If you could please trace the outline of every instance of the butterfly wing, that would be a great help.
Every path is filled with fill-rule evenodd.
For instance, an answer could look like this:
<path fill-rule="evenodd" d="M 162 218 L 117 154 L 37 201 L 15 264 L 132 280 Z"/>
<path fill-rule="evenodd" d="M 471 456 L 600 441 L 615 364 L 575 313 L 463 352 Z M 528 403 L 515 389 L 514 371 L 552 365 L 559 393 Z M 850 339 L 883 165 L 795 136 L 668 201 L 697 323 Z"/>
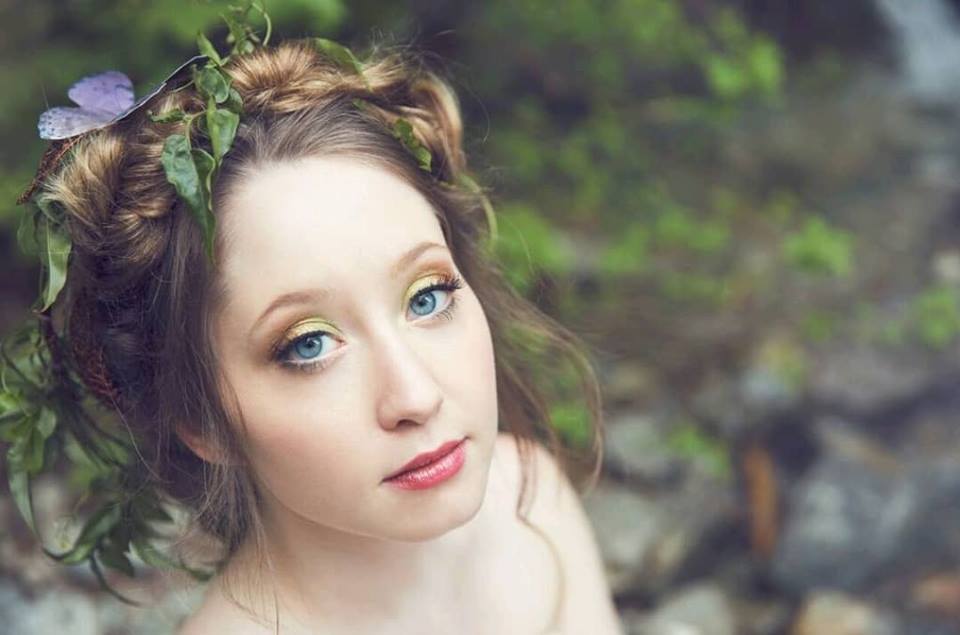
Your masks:
<path fill-rule="evenodd" d="M 117 71 L 108 71 L 86 77 L 76 82 L 68 91 L 68 97 L 75 103 L 84 109 L 90 111 L 101 111 L 109 113 L 110 117 L 116 117 L 131 107 L 134 102 L 134 95 L 132 82 L 124 73 Z"/>
<path fill-rule="evenodd" d="M 102 127 L 111 121 L 112 117 L 107 111 L 93 111 L 85 108 L 71 107 L 54 107 L 41 114 L 38 123 L 39 136 L 43 139 L 63 139 Z"/>
<path fill-rule="evenodd" d="M 63 139 L 104 127 L 108 124 L 125 118 L 138 110 L 194 64 L 208 60 L 206 55 L 197 55 L 180 65 L 158 86 L 135 102 L 132 82 L 124 73 L 117 71 L 107 71 L 81 79 L 68 90 L 68 97 L 80 107 L 54 107 L 41 114 L 38 124 L 39 136 L 44 139 Z"/>
<path fill-rule="evenodd" d="M 123 119 L 138 110 L 145 104 L 172 83 L 179 79 L 182 74 L 192 65 L 202 63 L 210 59 L 205 55 L 196 55 L 185 62 L 172 71 L 163 81 L 141 97 L 124 112 L 116 117 L 117 121 Z"/>

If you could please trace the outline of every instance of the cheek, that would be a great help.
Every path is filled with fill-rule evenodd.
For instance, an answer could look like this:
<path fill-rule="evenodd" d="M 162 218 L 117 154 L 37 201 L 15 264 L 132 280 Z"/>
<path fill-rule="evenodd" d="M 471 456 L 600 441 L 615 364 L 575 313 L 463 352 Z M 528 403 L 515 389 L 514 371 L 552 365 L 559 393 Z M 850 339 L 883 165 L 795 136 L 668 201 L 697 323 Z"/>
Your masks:
<path fill-rule="evenodd" d="M 472 402 L 473 412 L 489 412 L 492 407 L 495 415 L 497 403 L 495 357 L 489 326 L 484 312 L 476 297 L 472 293 L 468 295 L 470 307 L 471 317 L 464 336 L 464 345 L 459 359 L 452 360 L 457 366 L 454 376 L 462 377 L 466 392 L 466 401 Z"/>
<path fill-rule="evenodd" d="M 351 395 L 340 395 L 336 403 L 331 404 L 323 391 L 316 388 L 292 390 L 291 386 L 306 386 L 311 380 L 305 377 L 281 378 L 272 373 L 269 378 L 249 372 L 244 374 L 246 379 L 235 383 L 239 394 L 245 429 L 240 433 L 257 476 L 272 486 L 294 483 L 316 482 L 318 478 L 325 479 L 333 467 L 343 463 L 342 457 L 349 455 L 347 444 L 349 437 L 341 433 L 348 418 Z"/>

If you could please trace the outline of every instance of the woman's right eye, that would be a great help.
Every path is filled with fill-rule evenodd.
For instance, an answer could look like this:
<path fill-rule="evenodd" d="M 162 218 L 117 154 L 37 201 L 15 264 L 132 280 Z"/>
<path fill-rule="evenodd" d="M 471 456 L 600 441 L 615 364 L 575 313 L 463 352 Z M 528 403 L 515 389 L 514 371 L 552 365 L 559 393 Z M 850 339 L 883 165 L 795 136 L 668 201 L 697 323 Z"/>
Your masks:
<path fill-rule="evenodd" d="M 321 353 L 325 353 L 331 346 L 324 346 L 324 338 L 334 339 L 327 331 L 312 331 L 294 339 L 280 350 L 277 357 L 282 366 L 298 370 L 305 371 L 320 369 L 326 365 L 325 356 L 321 357 Z M 295 357 L 305 361 L 292 361 Z"/>

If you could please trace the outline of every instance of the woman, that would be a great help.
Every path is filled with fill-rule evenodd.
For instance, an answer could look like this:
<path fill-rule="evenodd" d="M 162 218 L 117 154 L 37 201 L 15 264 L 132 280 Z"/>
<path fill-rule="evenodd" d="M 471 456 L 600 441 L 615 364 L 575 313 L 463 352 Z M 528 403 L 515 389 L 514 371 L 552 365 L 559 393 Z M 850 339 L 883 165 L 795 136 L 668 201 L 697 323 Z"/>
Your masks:
<path fill-rule="evenodd" d="M 467 177 L 457 100 L 445 82 L 402 54 L 378 55 L 352 70 L 306 39 L 230 58 L 223 68 L 243 105 L 239 128 L 211 186 L 216 223 L 212 264 L 208 264 L 203 229 L 172 185 L 163 144 L 186 126 L 181 117 L 135 115 L 82 138 L 63 167 L 46 180 L 39 198 L 65 214 L 74 248 L 61 311 L 89 388 L 104 395 L 134 432 L 153 483 L 191 509 L 199 525 L 223 545 L 221 564 L 199 609 L 182 624 L 179 633 L 616 633 L 619 627 L 588 521 L 562 468 L 538 438 L 552 439 L 540 376 L 545 363 L 575 370 L 591 410 L 595 453 L 600 451 L 598 390 L 577 339 L 511 291 L 489 256 L 483 197 Z M 198 112 L 209 105 L 193 86 L 158 94 L 150 112 Z"/>

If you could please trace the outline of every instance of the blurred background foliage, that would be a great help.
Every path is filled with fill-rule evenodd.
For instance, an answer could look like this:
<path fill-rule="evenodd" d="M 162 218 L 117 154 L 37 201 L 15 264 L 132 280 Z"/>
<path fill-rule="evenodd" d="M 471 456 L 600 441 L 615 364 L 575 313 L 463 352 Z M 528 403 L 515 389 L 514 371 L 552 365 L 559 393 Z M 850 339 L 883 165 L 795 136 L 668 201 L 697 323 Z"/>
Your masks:
<path fill-rule="evenodd" d="M 712 338 L 709 347 L 684 324 L 723 315 L 759 314 L 782 299 L 785 276 L 824 280 L 847 278 L 856 267 L 856 238 L 800 195 L 791 178 L 755 178 L 727 165 L 729 129 L 776 111 L 783 102 L 787 76 L 797 68 L 801 81 L 841 83 L 844 70 L 836 61 L 850 41 L 839 36 L 813 51 L 765 3 L 674 0 L 428 2 L 273 0 L 267 5 L 275 24 L 275 38 L 320 34 L 344 41 L 360 53 L 372 43 L 413 42 L 457 87 L 465 113 L 468 153 L 483 182 L 493 188 L 502 236 L 498 251 L 515 286 L 584 336 L 606 361 L 629 360 L 656 368 L 661 388 L 692 384 L 711 367 L 735 362 L 732 333 Z M 140 95 L 194 51 L 196 33 L 203 30 L 221 45 L 226 34 L 218 15 L 229 3 L 212 0 L 76 0 L 71 2 L 7 1 L 0 9 L 6 35 L 0 42 L 0 135 L 0 254 L 4 268 L 0 328 L 4 333 L 23 316 L 36 291 L 33 259 L 18 253 L 15 236 L 22 211 L 12 202 L 30 180 L 44 145 L 37 137 L 34 122 L 45 106 L 66 104 L 66 89 L 80 77 L 113 67 L 129 74 Z M 888 327 L 888 334 L 915 332 L 933 347 L 947 343 L 959 331 L 955 293 L 935 288 L 918 298 L 915 313 L 900 328 Z M 820 308 L 795 320 L 796 336 L 820 341 L 831 336 L 831 311 Z M 809 20 L 857 22 L 857 10 L 816 3 L 801 13 Z M 583 440 L 582 413 L 569 403 L 558 409 L 555 424 L 573 441 Z"/>

